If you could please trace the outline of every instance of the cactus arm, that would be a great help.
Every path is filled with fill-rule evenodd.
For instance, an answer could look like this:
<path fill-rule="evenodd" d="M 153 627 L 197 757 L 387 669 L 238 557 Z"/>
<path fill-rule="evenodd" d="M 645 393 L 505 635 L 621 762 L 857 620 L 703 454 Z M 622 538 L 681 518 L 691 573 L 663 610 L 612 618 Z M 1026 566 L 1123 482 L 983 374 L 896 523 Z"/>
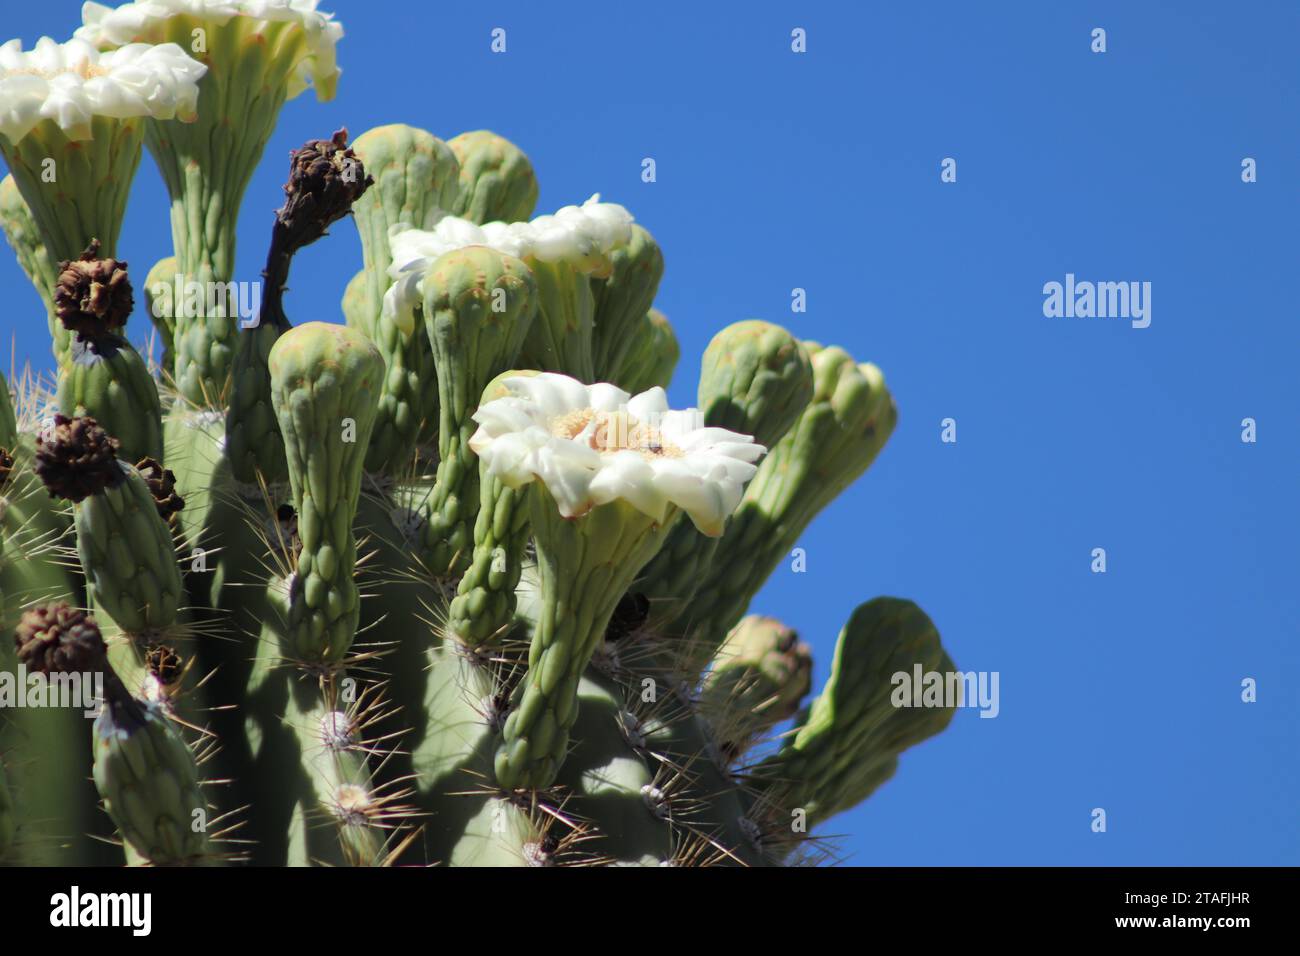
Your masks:
<path fill-rule="evenodd" d="M 13 805 L 10 817 L 18 827 L 8 860 L 0 853 L 0 864 L 13 863 L 36 866 L 109 866 L 122 864 L 122 850 L 94 837 L 111 838 L 113 826 L 97 809 L 97 792 L 86 769 L 91 766 L 93 752 L 86 719 L 78 709 L 45 710 L 22 708 L 0 727 L 0 759 L 7 763 Z M 0 659 L 12 672 L 12 638 L 7 639 L 7 652 Z"/>
<path fill-rule="evenodd" d="M 126 845 L 152 865 L 180 865 L 212 862 L 214 853 L 205 829 L 193 820 L 195 810 L 207 813 L 194 756 L 174 725 L 152 705 L 137 704 L 134 714 L 110 702 L 94 724 L 95 752 L 93 776 L 108 813 Z"/>
<path fill-rule="evenodd" d="M 295 671 L 283 661 L 287 614 L 287 591 L 284 580 L 273 579 L 262 584 L 258 623 L 253 631 L 254 659 L 240 691 L 241 708 L 228 732 L 222 734 L 223 745 L 240 747 L 239 764 L 243 771 L 233 781 L 232 800 L 249 807 L 247 837 L 257 843 L 257 860 L 284 866 L 292 858 L 300 866 L 311 862 L 304 835 L 293 825 L 296 818 L 320 804 L 305 769 L 300 737 L 307 732 L 305 724 L 301 733 L 288 716 L 296 706 L 293 699 Z M 311 680 L 308 687 L 313 690 L 319 685 Z"/>
<path fill-rule="evenodd" d="M 236 228 L 242 198 L 285 100 L 286 64 L 265 63 L 262 59 L 272 46 L 239 42 L 245 37 L 247 18 L 237 16 L 225 24 L 195 21 L 190 17 L 172 17 L 158 39 L 187 45 L 194 29 L 206 30 L 210 52 L 200 58 L 210 70 L 200 87 L 199 120 L 192 124 L 154 121 L 146 126 L 146 139 L 171 198 L 171 225 L 178 274 L 187 282 L 198 282 L 207 290 L 228 286 L 234 276 Z M 175 317 L 173 378 L 180 394 L 195 407 L 220 407 L 226 401 L 227 381 L 236 346 L 236 312 L 228 295 L 212 295 L 211 309 L 179 309 Z M 247 79 L 268 72 L 264 90 Z"/>
<path fill-rule="evenodd" d="M 667 388 L 680 357 L 680 348 L 672 327 L 666 316 L 652 308 L 629 332 L 630 343 L 617 370 L 610 373 L 610 379 L 626 390 L 635 394 L 655 386 Z"/>
<path fill-rule="evenodd" d="M 479 468 L 480 505 L 475 522 L 473 555 L 469 566 L 461 578 L 447 614 L 447 632 L 457 640 L 471 647 L 500 642 L 513 619 L 516 608 L 516 595 L 530 534 L 526 489 L 512 489 L 480 463 Z M 481 404 L 508 394 L 505 379 L 537 374 L 531 371 L 508 371 L 497 376 L 483 392 Z"/>
<path fill-rule="evenodd" d="M 9 431 L 14 412 L 0 375 L 0 446 L 8 455 L 8 467 L 0 470 L 0 544 L 4 547 L 0 560 L 0 585 L 7 598 L 4 630 L 11 631 L 24 606 L 62 598 L 78 604 L 85 600 L 81 580 L 61 559 L 71 525 L 71 508 L 52 499 L 34 469 L 34 445 L 29 436 Z"/>
<path fill-rule="evenodd" d="M 931 620 L 912 602 L 894 598 L 878 598 L 857 607 L 838 638 L 830 680 L 782 749 L 757 765 L 750 775 L 761 795 L 756 811 L 767 835 L 782 834 L 776 845 L 787 849 L 786 835 L 781 833 L 795 811 L 804 810 L 810 827 L 864 800 L 894 772 L 900 752 L 942 731 L 951 720 L 955 709 L 947 699 L 923 707 L 901 698 L 897 674 L 912 676 L 915 668 L 946 677 L 956 671 Z"/>
<path fill-rule="evenodd" d="M 727 766 L 708 725 L 687 701 L 682 715 L 666 722 L 666 740 L 655 741 L 656 757 L 661 763 L 680 768 L 672 790 L 674 803 L 687 807 L 690 841 L 674 849 L 674 858 L 686 863 L 753 866 L 762 865 L 764 860 L 753 844 L 746 820 L 746 798 L 740 782 Z M 701 808 L 692 814 L 689 808 L 693 803 Z"/>
<path fill-rule="evenodd" d="M 75 524 L 80 562 L 86 573 L 88 596 L 95 606 L 104 610 L 116 623 L 129 633 L 164 630 L 175 624 L 183 590 L 169 528 L 159 515 L 154 500 L 136 469 L 122 465 L 123 480 L 115 486 L 107 486 L 75 506 Z"/>
<path fill-rule="evenodd" d="M 570 729 L 578 714 L 577 689 L 581 677 L 605 631 L 619 599 L 637 573 L 662 544 L 672 517 L 661 523 L 618 500 L 598 506 L 579 519 L 562 518 L 547 490 L 538 486 L 530 494 L 530 514 L 536 542 L 542 594 L 530 647 L 527 672 L 514 692 L 495 763 L 498 782 L 504 789 L 541 789 L 552 785 L 566 754 Z"/>
<path fill-rule="evenodd" d="M 1 578 L 11 612 L 15 616 L 25 605 L 62 598 L 84 600 L 79 580 L 63 567 L 58 551 L 64 546 L 65 517 L 49 508 L 48 497 L 38 482 L 31 482 L 26 489 L 20 483 L 22 479 L 15 477 L 0 502 L 0 522 L 3 526 L 6 558 Z"/>
<path fill-rule="evenodd" d="M 764 860 L 751 844 L 745 828 L 746 802 L 691 701 L 663 680 L 665 675 L 635 653 L 611 652 L 608 638 L 604 650 L 579 682 L 579 716 L 572 733 L 573 744 L 557 782 L 580 797 L 582 818 L 591 835 L 586 844 L 594 856 L 624 865 L 760 865 Z"/>
<path fill-rule="evenodd" d="M 359 595 L 353 575 L 357 551 L 351 523 L 357 508 L 365 450 L 374 420 L 384 363 L 377 349 L 361 335 L 345 327 L 312 321 L 283 334 L 272 348 L 269 361 L 273 402 L 283 437 L 293 499 L 302 545 L 290 587 L 288 652 L 292 659 L 306 663 L 337 665 L 345 658 L 357 628 Z"/>
<path fill-rule="evenodd" d="M 856 364 L 842 349 L 811 347 L 815 383 L 814 398 L 785 436 L 773 447 L 758 469 L 716 550 L 707 575 L 679 620 L 685 625 L 691 670 L 698 672 L 706 665 L 768 576 L 785 557 L 816 514 L 868 468 L 891 434 L 898 414 L 879 370 L 871 364 Z"/>
<path fill-rule="evenodd" d="M 182 539 L 192 548 L 212 546 L 212 537 L 220 534 L 227 516 L 221 513 L 229 503 L 230 463 L 224 452 L 227 442 L 224 417 L 210 410 L 197 410 L 186 407 L 185 402 L 176 402 L 164 418 L 163 427 L 164 452 L 167 466 L 175 472 L 187 507 L 178 515 Z"/>
<path fill-rule="evenodd" d="M 457 216 L 479 224 L 496 221 L 507 222 L 527 221 L 533 213 L 538 197 L 538 183 L 531 163 L 526 155 L 512 143 L 486 129 L 459 134 L 447 143 L 459 161 L 459 186 L 450 210 Z"/>
<path fill-rule="evenodd" d="M 751 435 L 757 443 L 771 448 L 790 430 L 814 396 L 814 372 L 808 352 L 796 338 L 780 326 L 757 320 L 746 320 L 729 325 L 715 336 L 703 355 L 698 400 L 707 424 Z"/>
<path fill-rule="evenodd" d="M 40 232 L 24 200 L 12 175 L 7 175 L 0 183 L 0 226 L 14 251 L 24 273 L 32 283 L 45 306 L 55 361 L 62 362 L 69 346 L 69 332 L 54 318 L 52 292 L 57 273 L 56 264 L 50 258 L 41 239 Z"/>
<path fill-rule="evenodd" d="M 545 262 L 530 256 L 524 259 L 536 280 L 538 303 L 537 319 L 530 328 L 520 355 L 520 364 L 541 371 L 563 372 L 585 382 L 595 382 L 592 352 L 595 301 L 588 276 L 565 260 Z"/>
<path fill-rule="evenodd" d="M 526 494 L 521 490 L 510 488 L 480 467 L 479 481 L 480 503 L 475 522 L 473 556 L 469 566 L 461 577 L 448 611 L 447 630 L 454 638 L 473 648 L 498 642 L 503 638 L 514 616 L 517 588 L 530 535 Z"/>
<path fill-rule="evenodd" d="M 413 749 L 414 766 L 418 776 L 418 786 L 426 800 L 432 795 L 448 790 L 465 789 L 472 781 L 464 776 L 463 768 L 485 763 L 489 770 L 497 708 L 494 699 L 500 690 L 489 668 L 448 643 L 427 649 L 424 664 L 430 677 L 426 690 L 427 723 L 422 742 Z M 479 754 L 486 754 L 486 762 L 477 758 Z"/>
<path fill-rule="evenodd" d="M 423 230 L 431 227 L 440 211 L 450 208 L 457 194 L 460 168 L 451 146 L 424 130 L 403 124 L 392 124 L 371 129 L 357 137 L 353 148 L 375 180 L 375 186 L 355 203 L 355 219 L 362 246 L 367 302 L 362 314 L 366 322 L 373 323 L 381 315 L 384 295 L 391 283 L 388 271 L 391 261 L 388 234 L 393 225 L 403 223 Z M 368 334 L 373 334 L 373 328 L 362 328 Z"/>
<path fill-rule="evenodd" d="M 131 633 L 162 630 L 175 623 L 182 587 L 169 529 L 147 484 L 136 469 L 117 459 L 118 443 L 91 418 L 71 418 L 56 416 L 53 427 L 38 443 L 36 470 L 51 495 L 73 501 L 78 553 L 86 579 L 88 600 L 105 609 L 117 624 Z"/>
<path fill-rule="evenodd" d="M 427 649 L 423 667 L 427 676 L 423 710 L 427 716 L 420 740 L 411 749 L 418 805 L 427 811 L 425 859 L 450 865 L 523 865 L 522 849 L 532 828 L 511 801 L 497 799 L 491 790 L 493 753 L 499 730 L 502 697 L 489 660 L 465 653 L 455 642 L 445 641 Z"/>
<path fill-rule="evenodd" d="M 634 340 L 633 333 L 650 309 L 664 271 L 664 262 L 661 250 L 649 232 L 639 225 L 633 224 L 630 242 L 611 253 L 610 274 L 603 278 L 592 277 L 593 301 L 593 370 L 596 380 L 608 381 L 619 371 Z"/>
<path fill-rule="evenodd" d="M 432 226 L 439 212 L 453 206 L 459 185 L 460 168 L 452 148 L 428 132 L 401 124 L 373 128 L 357 138 L 354 147 L 376 184 L 355 203 L 355 219 L 362 243 L 365 279 L 363 298 L 347 321 L 368 335 L 383 353 L 387 369 L 380 398 L 380 410 L 367 459 L 368 472 L 400 473 L 423 429 L 431 431 L 437 412 L 433 357 L 422 327 L 405 328 L 382 310 L 383 300 L 391 281 L 388 271 L 391 260 L 387 233 L 393 224 L 404 223 L 423 230 Z"/>
<path fill-rule="evenodd" d="M 705 351 L 697 399 L 706 425 L 752 435 L 757 442 L 771 449 L 784 436 L 813 397 L 813 369 L 805 348 L 788 332 L 779 326 L 756 320 L 737 322 L 718 333 Z M 648 598 L 651 605 L 651 627 L 660 630 L 668 629 L 688 605 L 713 562 L 721 539 L 702 536 L 691 524 L 682 522 L 674 528 L 664 548 L 646 568 L 633 589 Z"/>
<path fill-rule="evenodd" d="M 299 542 L 291 573 L 284 582 L 271 581 L 271 603 L 279 619 L 265 622 L 251 697 L 279 696 L 286 706 L 283 719 L 298 758 L 285 794 L 294 801 L 287 846 L 288 861 L 302 865 L 316 861 L 373 864 L 382 861 L 385 844 L 378 821 L 387 811 L 371 784 L 363 745 L 341 704 L 344 668 L 358 625 L 360 595 L 355 581 L 356 545 L 352 528 L 358 505 L 365 453 L 375 418 L 384 363 L 379 351 L 360 333 L 345 326 L 311 322 L 281 334 L 269 355 L 273 400 L 283 438 Z M 284 753 L 285 729 L 268 725 L 265 701 L 259 709 L 274 742 L 253 743 L 273 754 Z M 321 828 L 321 813 L 332 826 Z M 267 664 L 277 655 L 282 666 Z"/>
<path fill-rule="evenodd" d="M 341 668 L 327 674 L 302 672 L 282 660 L 287 608 L 281 586 L 273 581 L 268 617 L 260 635 L 258 657 L 248 686 L 247 709 L 254 722 L 249 735 L 252 751 L 253 797 L 252 835 L 265 845 L 266 858 L 287 866 L 333 865 L 372 866 L 388 863 L 394 833 L 402 832 L 408 809 L 397 801 L 403 794 L 377 781 L 368 756 L 381 753 L 381 745 L 366 737 L 362 707 L 345 700 L 344 688 L 357 683 Z"/>
<path fill-rule="evenodd" d="M 475 427 L 471 416 L 484 389 L 495 376 L 512 366 L 532 324 L 537 306 L 537 286 L 529 269 L 519 260 L 484 247 L 468 247 L 447 253 L 435 261 L 425 281 L 424 321 L 437 369 L 440 419 L 439 434 L 439 460 L 436 483 L 423 506 L 426 565 L 434 576 L 455 576 L 471 563 L 473 552 L 473 530 L 479 499 L 477 462 L 467 442 Z"/>

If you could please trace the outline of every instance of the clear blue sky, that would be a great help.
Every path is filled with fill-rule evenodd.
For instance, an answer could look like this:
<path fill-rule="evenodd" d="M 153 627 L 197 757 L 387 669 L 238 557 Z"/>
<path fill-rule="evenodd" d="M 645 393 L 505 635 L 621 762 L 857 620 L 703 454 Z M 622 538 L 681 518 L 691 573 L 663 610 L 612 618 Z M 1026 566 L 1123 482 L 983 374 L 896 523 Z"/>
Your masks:
<path fill-rule="evenodd" d="M 1300 251 L 1300 7 L 1291 2 L 963 3 L 445 3 L 340 0 L 333 7 L 345 26 L 339 99 L 318 105 L 309 94 L 288 105 L 243 207 L 240 276 L 256 279 L 291 148 L 309 138 L 403 120 L 445 137 L 486 126 L 521 144 L 538 168 L 543 212 L 598 192 L 629 207 L 664 247 L 668 267 L 658 303 L 676 325 L 685 356 L 671 391 L 676 404 L 693 402 L 700 353 L 716 329 L 741 318 L 766 318 L 880 364 L 901 408 L 900 427 L 874 468 L 807 530 L 808 573 L 778 572 L 754 605 L 798 628 L 816 647 L 821 684 L 839 626 L 858 602 L 882 593 L 913 597 L 934 617 L 959 668 L 1000 672 L 1001 714 L 990 721 L 962 711 L 945 734 L 905 755 L 898 776 L 865 805 L 831 822 L 854 864 L 1300 864 L 1298 580 L 1297 255 Z M 1152 324 L 1044 317 L 1042 286 L 1070 272 L 1082 279 L 1152 282 Z M 286 308 L 293 320 L 341 320 L 337 301 L 361 259 L 353 226 L 299 255 Z M 118 251 L 141 271 L 171 252 L 164 189 L 146 155 Z M 50 362 L 41 306 L 10 255 L 0 255 L 0 292 L 19 361 Z M 44 32 L 63 39 L 79 21 L 78 1 L 5 2 L 3 33 L 32 42 Z M 508 53 L 489 53 L 489 30 L 507 29 Z M 808 53 L 790 52 L 791 28 L 807 28 Z M 807 288 L 808 312 L 790 313 L 791 288 Z M 1108 573 L 1090 573 L 1092 548 L 1107 549 Z M 1258 703 L 1240 702 L 1242 678 L 1258 680 Z M 944 417 L 958 420 L 957 444 L 939 442 Z M 1242 418 L 1258 420 L 1258 443 L 1241 443 Z M 1090 832 L 1092 808 L 1107 809 L 1108 833 Z M 958 182 L 939 182 L 944 157 L 958 160 Z M 1241 182 L 1242 158 L 1258 160 L 1258 183 Z M 1092 28 L 1106 28 L 1108 52 L 1090 52 Z M 640 182 L 644 156 L 657 159 L 658 182 Z M 142 309 L 130 326 L 137 340 L 149 331 Z"/>

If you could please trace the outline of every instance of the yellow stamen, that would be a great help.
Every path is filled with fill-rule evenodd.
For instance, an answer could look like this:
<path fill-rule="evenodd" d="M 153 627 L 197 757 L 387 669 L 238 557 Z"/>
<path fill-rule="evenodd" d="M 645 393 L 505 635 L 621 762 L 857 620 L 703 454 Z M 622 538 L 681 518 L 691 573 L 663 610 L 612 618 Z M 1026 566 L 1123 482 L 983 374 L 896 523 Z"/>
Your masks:
<path fill-rule="evenodd" d="M 97 77 L 109 75 L 110 71 L 88 60 L 85 60 L 73 66 L 54 71 L 49 71 L 34 67 L 19 68 L 5 71 L 5 75 L 29 75 L 40 76 L 48 79 L 58 75 L 67 74 L 75 74 L 86 80 Z"/>
<path fill-rule="evenodd" d="M 624 411 L 610 412 L 597 412 L 589 408 L 569 412 L 552 420 L 550 424 L 552 434 L 572 441 L 595 420 L 595 426 L 587 439 L 589 447 L 600 452 L 611 453 L 627 450 L 637 451 L 647 459 L 662 458 L 681 458 L 684 454 L 680 448 L 665 440 L 660 430 L 650 425 L 639 422 Z"/>

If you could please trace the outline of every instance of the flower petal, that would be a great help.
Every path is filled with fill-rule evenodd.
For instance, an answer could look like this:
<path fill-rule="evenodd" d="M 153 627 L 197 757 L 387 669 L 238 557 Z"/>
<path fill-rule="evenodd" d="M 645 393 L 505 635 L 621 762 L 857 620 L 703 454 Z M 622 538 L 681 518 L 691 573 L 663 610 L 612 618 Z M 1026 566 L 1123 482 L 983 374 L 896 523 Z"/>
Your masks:
<path fill-rule="evenodd" d="M 745 483 L 757 472 L 754 463 L 766 450 L 745 436 L 720 428 L 702 427 L 698 410 L 669 411 L 663 389 L 653 389 L 633 397 L 607 382 L 589 386 L 556 372 L 505 379 L 512 395 L 483 404 L 473 416 L 480 426 L 470 444 L 492 472 L 517 485 L 535 477 L 544 483 L 564 516 L 575 517 L 600 504 L 622 500 L 659 521 L 665 521 L 673 504 L 685 510 L 703 534 L 718 535 L 741 499 Z M 612 447 L 593 447 L 600 416 L 626 409 L 634 423 L 652 425 L 655 417 L 663 423 L 664 444 L 651 449 L 621 447 L 617 429 L 609 430 Z M 581 413 L 560 429 L 556 420 L 575 413 Z"/>
<path fill-rule="evenodd" d="M 192 120 L 198 95 L 198 83 L 208 69 L 174 43 L 155 45 L 133 43 L 103 54 L 85 40 L 75 38 L 61 45 L 43 36 L 31 51 L 23 53 L 20 41 L 9 41 L 0 50 L 0 134 L 15 143 L 22 139 L 43 119 L 55 122 L 71 140 L 90 139 L 92 118 L 99 116 L 121 119 L 136 117 Z"/>

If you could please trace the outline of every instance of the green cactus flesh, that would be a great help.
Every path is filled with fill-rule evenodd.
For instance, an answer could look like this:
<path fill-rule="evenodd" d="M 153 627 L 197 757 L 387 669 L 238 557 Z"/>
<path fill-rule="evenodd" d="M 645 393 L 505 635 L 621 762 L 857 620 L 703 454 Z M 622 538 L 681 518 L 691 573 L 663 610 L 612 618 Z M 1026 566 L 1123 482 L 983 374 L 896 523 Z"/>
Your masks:
<path fill-rule="evenodd" d="M 580 245 L 568 259 L 536 246 L 516 257 L 483 243 L 442 250 L 422 275 L 415 323 L 387 312 L 394 226 L 433 230 L 449 214 L 495 229 L 530 218 L 540 190 L 532 161 L 517 145 L 486 129 L 447 138 L 399 123 L 365 131 L 351 146 L 368 179 L 339 204 L 340 177 L 296 168 L 267 261 L 276 282 L 270 312 L 241 328 L 230 288 L 239 205 L 298 73 L 306 43 L 290 21 L 210 20 L 184 13 L 160 20 L 144 41 L 188 43 L 198 27 L 207 37 L 197 122 L 95 119 L 90 140 L 69 144 L 51 120 L 17 143 L 0 142 L 13 176 L 0 183 L 0 225 L 40 298 L 56 361 L 53 387 L 34 373 L 0 390 L 0 621 L 0 668 L 84 652 L 93 629 L 107 696 L 93 727 L 79 708 L 22 709 L 0 725 L 0 863 L 183 865 L 776 865 L 803 860 L 811 835 L 788 822 L 802 816 L 811 829 L 866 798 L 898 769 L 901 751 L 944 729 L 952 707 L 901 707 L 890 696 L 893 672 L 953 670 L 933 623 L 911 602 L 885 597 L 859 606 L 843 629 L 827 686 L 809 705 L 810 647 L 775 617 L 746 615 L 753 597 L 811 520 L 869 467 L 896 425 L 894 401 L 877 367 L 755 319 L 720 331 L 703 355 L 697 404 L 705 425 L 749 435 L 766 448 L 734 511 L 703 534 L 672 505 L 653 517 L 616 493 L 566 517 L 558 504 L 569 490 L 493 468 L 477 439 L 487 402 L 519 402 L 520 381 L 548 371 L 637 393 L 668 385 L 681 354 L 671 323 L 653 306 L 665 258 L 649 231 L 633 223 L 614 246 Z M 143 143 L 154 154 L 170 197 L 173 253 L 150 269 L 142 293 L 164 363 L 152 368 L 116 327 L 70 333 L 53 298 L 61 260 L 78 258 L 94 238 L 111 256 Z M 293 326 L 279 309 L 287 268 L 283 233 L 304 228 L 293 212 L 335 202 L 307 243 L 352 209 L 363 252 L 336 316 Z M 49 424 L 106 433 L 98 445 L 51 457 Z M 60 157 L 58 197 L 39 178 L 42 157 Z M 189 283 L 223 291 L 197 309 L 182 298 Z"/>
<path fill-rule="evenodd" d="M 386 367 L 374 435 L 367 453 L 366 467 L 370 472 L 401 473 L 421 434 L 436 433 L 438 391 L 427 386 L 434 377 L 434 358 L 423 329 L 404 329 L 382 311 L 383 297 L 390 284 L 388 230 L 399 222 L 422 229 L 432 225 L 441 211 L 454 205 L 461 186 L 461 169 L 452 148 L 426 131 L 399 124 L 371 129 L 356 140 L 353 147 L 376 183 L 354 205 L 355 218 L 362 243 L 364 269 L 355 307 L 344 310 L 347 322 L 370 337 L 383 354 Z"/>
<path fill-rule="evenodd" d="M 359 498 L 365 449 L 373 426 L 383 368 L 380 352 L 360 334 L 344 326 L 312 322 L 285 333 L 271 350 L 268 365 L 272 383 L 272 396 L 284 441 L 300 543 L 289 587 L 288 651 L 297 661 L 340 663 L 352 644 L 359 615 L 359 595 L 353 575 L 357 550 L 351 527 Z"/>
<path fill-rule="evenodd" d="M 528 268 L 521 261 L 483 247 L 472 247 L 445 254 L 434 263 L 428 276 L 424 307 L 425 326 L 437 371 L 440 410 L 439 459 L 436 481 L 424 503 L 426 564 L 435 576 L 458 576 L 471 561 L 474 548 L 473 531 L 478 502 L 477 462 L 467 444 L 475 426 L 471 417 L 486 386 L 498 374 L 513 366 L 537 312 L 537 287 Z"/>
<path fill-rule="evenodd" d="M 182 599 L 182 582 L 169 528 L 159 515 L 156 504 L 139 473 L 128 467 L 119 485 L 107 487 L 74 506 L 77 549 L 89 599 L 123 629 L 134 634 L 164 629 L 174 624 Z"/>

